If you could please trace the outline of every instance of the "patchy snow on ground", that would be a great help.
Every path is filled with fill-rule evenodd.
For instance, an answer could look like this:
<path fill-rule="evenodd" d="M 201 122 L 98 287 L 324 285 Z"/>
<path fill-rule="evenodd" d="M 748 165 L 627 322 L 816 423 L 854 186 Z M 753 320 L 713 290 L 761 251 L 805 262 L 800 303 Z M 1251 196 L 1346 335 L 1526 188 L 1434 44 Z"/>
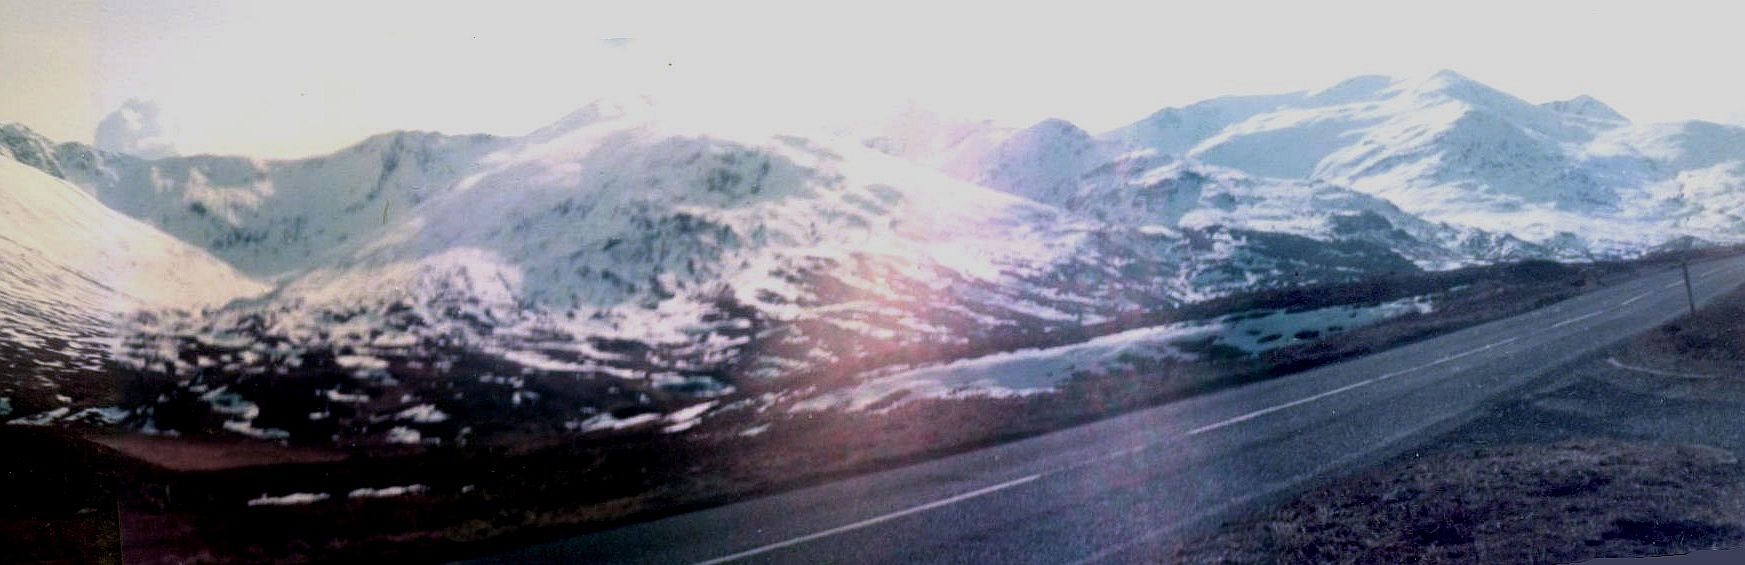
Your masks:
<path fill-rule="evenodd" d="M 662 415 L 655 413 L 648 413 L 640 414 L 626 418 L 618 418 L 609 413 L 603 413 L 579 422 L 566 422 L 566 428 L 582 432 L 625 429 L 651 423 L 662 419 Z"/>
<path fill-rule="evenodd" d="M 380 370 L 387 369 L 389 365 L 387 361 L 373 357 L 360 355 L 340 355 L 334 361 L 343 368 L 359 370 Z"/>
<path fill-rule="evenodd" d="M 1409 313 L 1425 314 L 1432 311 L 1433 306 L 1428 297 L 1417 297 L 1368 306 L 1343 306 L 1299 312 L 1291 312 L 1281 310 L 1254 312 L 1223 317 L 1217 323 L 1223 327 L 1217 337 L 1217 343 L 1232 346 L 1252 353 L 1336 333 Z"/>
<path fill-rule="evenodd" d="M 429 488 L 421 484 L 387 487 L 378 489 L 374 488 L 361 488 L 353 490 L 348 493 L 348 498 L 354 499 L 365 498 L 390 498 L 426 492 Z"/>
<path fill-rule="evenodd" d="M 343 393 L 336 389 L 329 389 L 324 392 L 325 398 L 331 402 L 346 403 L 367 403 L 370 399 L 368 395 L 364 394 L 355 394 Z"/>
<path fill-rule="evenodd" d="M 1173 345 L 1177 341 L 1206 333 L 1209 329 L 1169 325 L 1127 331 L 1097 338 L 1082 343 L 1052 348 L 1018 350 L 901 371 L 867 380 L 858 386 L 803 401 L 794 406 L 794 411 L 810 411 L 844 406 L 857 412 L 894 395 L 902 394 L 910 398 L 946 398 L 972 396 L 1005 397 L 1050 392 L 1056 384 L 1076 373 L 1116 366 L 1124 356 L 1133 355 L 1155 358 L 1191 358 Z"/>
<path fill-rule="evenodd" d="M 94 407 L 81 410 L 65 418 L 67 421 L 106 425 L 115 425 L 125 420 L 131 415 L 133 411 L 120 407 L 112 406 L 110 407 Z"/>
<path fill-rule="evenodd" d="M 1011 397 L 1054 392 L 1057 385 L 1079 374 L 1101 374 L 1132 368 L 1136 362 L 1176 359 L 1190 362 L 1198 357 L 1180 347 L 1187 342 L 1210 338 L 1213 343 L 1253 353 L 1312 339 L 1399 315 L 1429 312 L 1432 307 L 1427 297 L 1416 297 L 1367 306 L 1346 305 L 1298 312 L 1283 310 L 1258 311 L 1217 318 L 1136 329 L 1095 338 L 1085 342 L 1049 348 L 1017 350 L 921 367 L 900 367 L 872 373 L 858 385 L 831 392 L 796 403 L 791 410 L 801 412 L 840 408 L 861 412 L 881 403 L 886 409 L 917 398 Z"/>
<path fill-rule="evenodd" d="M 294 493 L 289 495 L 279 496 L 269 496 L 263 493 L 260 497 L 248 501 L 247 506 L 280 506 L 303 505 L 323 501 L 332 497 L 325 493 Z"/>
<path fill-rule="evenodd" d="M 275 440 L 289 439 L 290 435 L 288 431 L 272 428 L 258 428 L 253 425 L 252 420 L 232 420 L 223 422 L 222 426 L 225 430 L 258 439 Z"/>
<path fill-rule="evenodd" d="M 403 410 L 396 415 L 398 419 L 411 421 L 417 423 L 438 423 L 448 420 L 448 415 L 431 404 L 421 404 Z"/>
<path fill-rule="evenodd" d="M 419 445 L 425 443 L 425 439 L 420 431 L 415 429 L 403 426 L 397 426 L 390 429 L 387 433 L 385 438 L 387 442 L 391 443 L 413 445 Z"/>
<path fill-rule="evenodd" d="M 536 352 L 528 351 L 516 351 L 499 348 L 495 348 L 488 351 L 498 354 L 505 359 L 526 368 L 550 372 L 587 372 L 596 368 L 592 366 L 556 360 Z"/>
<path fill-rule="evenodd" d="M 57 420 L 71 412 L 69 407 L 60 407 L 47 411 L 43 412 L 27 417 L 15 419 L 9 422 L 10 424 L 28 426 L 42 426 L 47 425 Z"/>
<path fill-rule="evenodd" d="M 288 161 L 215 156 L 143 160 L 49 140 L 21 127 L 0 126 L 0 186 L 0 225 L 21 228 L 0 238 L 0 289 L 30 289 L 26 296 L 0 291 L 0 372 L 28 348 L 30 376 L 50 385 L 109 363 L 174 378 L 175 390 L 129 417 L 140 428 L 167 426 L 182 394 L 196 395 L 222 418 L 188 424 L 270 439 L 281 433 L 252 423 L 263 410 L 330 422 L 339 435 L 429 445 L 451 440 L 455 421 L 490 412 L 464 407 L 482 397 L 405 395 L 433 379 L 468 379 L 487 369 L 514 391 L 483 397 L 513 410 L 524 429 L 546 429 L 550 410 L 577 410 L 571 429 L 613 430 L 636 426 L 673 433 L 695 429 L 709 399 L 731 402 L 744 386 L 789 378 L 802 391 L 810 378 L 901 362 L 908 355 L 1016 333 L 1037 336 L 1161 307 L 1275 285 L 1341 281 L 1467 254 L 1441 249 L 1444 230 L 1415 219 L 1376 198 L 1304 181 L 1269 181 L 1206 164 L 1179 164 L 1163 150 L 1152 157 L 1111 162 L 1088 133 L 1057 119 L 1023 132 L 982 131 L 1007 149 L 997 163 L 1016 167 L 993 176 L 937 170 L 947 159 L 906 159 L 964 141 L 918 119 L 869 149 L 858 136 L 737 127 L 636 104 L 611 112 L 593 106 L 526 137 L 506 138 L 393 131 L 325 156 Z M 1052 387 L 1074 365 L 1049 366 L 1034 382 L 958 383 L 998 357 L 933 370 L 934 394 L 1023 394 Z M 1078 351 L 1092 359 L 1179 355 L 1163 335 L 1138 335 L 1134 344 L 1103 343 Z M 999 179 L 1047 182 L 1048 201 L 978 182 Z M 281 399 L 287 388 L 238 384 L 272 378 L 326 402 L 313 405 Z M 521 388 L 552 376 L 583 383 L 562 393 Z M 331 371 L 334 364 L 356 380 L 318 384 L 300 376 Z M 345 441 L 320 427 L 283 426 L 314 441 Z M 1695 195 L 1728 188 L 1720 169 Z M 44 407 L 0 383 L 20 408 Z M 580 410 L 584 406 L 613 406 L 623 419 Z M 61 340 L 80 355 L 40 354 Z M 63 400 L 76 415 L 94 399 Z"/>
<path fill-rule="evenodd" d="M 668 415 L 664 419 L 668 424 L 662 431 L 666 433 L 676 433 L 686 431 L 700 423 L 703 415 L 716 405 L 719 401 L 707 401 L 675 411 Z"/>

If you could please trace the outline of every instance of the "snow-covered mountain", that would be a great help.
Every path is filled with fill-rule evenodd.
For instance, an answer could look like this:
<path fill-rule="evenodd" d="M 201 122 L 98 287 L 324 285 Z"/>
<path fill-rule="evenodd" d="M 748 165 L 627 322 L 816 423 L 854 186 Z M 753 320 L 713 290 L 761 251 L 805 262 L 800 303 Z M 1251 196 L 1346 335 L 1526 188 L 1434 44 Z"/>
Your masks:
<path fill-rule="evenodd" d="M 1598 122 L 1603 126 L 1613 126 L 1627 124 L 1630 120 L 1606 104 L 1588 95 L 1580 95 L 1570 99 L 1544 103 L 1540 106 L 1571 117 Z"/>
<path fill-rule="evenodd" d="M 54 409 L 73 420 L 114 418 L 108 413 L 73 413 L 55 402 L 68 384 L 92 387 L 87 381 L 94 374 L 101 375 L 123 335 L 126 317 L 138 311 L 181 310 L 221 305 L 230 300 L 264 293 L 269 287 L 242 274 L 209 253 L 108 208 L 74 186 L 5 155 L 0 155 L 0 272 L 0 376 L 0 394 L 5 410 Z M 85 406 L 113 398 L 89 399 Z"/>
<path fill-rule="evenodd" d="M 864 144 L 879 151 L 944 171 L 955 177 L 963 178 L 976 172 L 982 158 L 993 150 L 1016 130 L 987 120 L 979 120 L 943 115 L 915 104 L 908 104 L 887 119 L 877 120 L 863 131 L 851 127 L 844 133 L 849 136 L 859 136 Z"/>
<path fill-rule="evenodd" d="M 0 240 L 6 249 L 0 258 L 9 267 L 1 272 L 11 277 L 41 277 L 36 284 L 5 284 L 0 292 L 16 297 L 28 294 L 41 301 L 81 304 L 93 310 L 121 311 L 137 307 L 162 307 L 181 308 L 220 304 L 234 298 L 262 293 L 267 287 L 242 275 L 203 250 L 169 236 L 148 225 L 107 208 L 73 186 L 4 155 L 0 160 L 0 217 L 5 219 L 6 229 Z"/>
<path fill-rule="evenodd" d="M 1176 229 L 1202 230 L 1224 228 L 1293 235 L 1324 243 L 1365 243 L 1388 249 L 1427 269 L 1443 269 L 1466 265 L 1546 257 L 1551 251 L 1511 236 L 1432 222 L 1403 211 L 1386 200 L 1323 182 L 1255 177 L 1233 169 L 1210 165 L 1190 159 L 1170 160 L 1142 151 L 1123 155 L 1062 185 L 1072 190 L 1049 201 L 1065 209 L 1109 224 Z"/>
<path fill-rule="evenodd" d="M 1046 120 L 1023 130 L 943 121 L 905 120 L 903 130 L 910 139 L 964 139 L 972 142 L 919 144 L 937 153 L 916 152 L 917 144 L 893 144 L 887 136 L 870 136 L 867 145 L 938 169 L 964 180 L 1048 204 L 1107 225 L 1156 231 L 1160 229 L 1230 229 L 1301 236 L 1324 244 L 1364 241 L 1404 255 L 1422 267 L 1436 269 L 1508 259 L 1554 256 L 1557 252 L 1501 232 L 1428 221 L 1383 199 L 1315 178 L 1274 177 L 1246 172 L 1239 167 L 1220 166 L 1199 155 L 1181 156 L 1168 150 L 1184 151 L 1200 141 L 1189 137 L 1215 138 L 1253 116 L 1295 104 L 1312 102 L 1341 103 L 1361 98 L 1365 92 L 1386 86 L 1366 77 L 1321 92 L 1222 99 L 1158 113 L 1137 124 L 1097 137 L 1064 120 Z M 916 132 L 927 122 L 943 132 L 930 137 Z M 1291 156 L 1264 152 L 1275 164 Z"/>
<path fill-rule="evenodd" d="M 1444 226 L 1413 232 L 1419 239 L 1443 242 L 1447 261 L 1419 261 L 1427 266 L 1521 254 L 1579 258 L 1633 255 L 1679 239 L 1729 243 L 1745 239 L 1734 199 L 1745 157 L 1745 128 L 1710 123 L 1636 124 L 1589 95 L 1535 105 L 1448 70 L 1423 77 L 1358 77 L 1318 91 L 1217 98 L 1179 108 L 1167 108 L 1129 125 L 1096 136 L 1062 120 L 1048 120 L 1022 130 L 964 121 L 907 119 L 902 139 L 966 140 L 948 143 L 892 143 L 890 135 L 869 135 L 868 145 L 936 168 L 961 179 L 1073 210 L 1112 184 L 1129 186 L 1116 192 L 1143 192 L 1145 174 L 1179 160 L 1189 169 L 1211 165 L 1247 174 L 1248 181 L 1238 181 L 1228 172 L 1211 177 L 1237 182 L 1295 182 L 1315 184 L 1326 195 L 1347 190 L 1374 196 L 1416 219 Z M 1342 195 L 1302 209 L 1304 215 L 1362 213 L 1369 205 Z M 1205 204 L 1187 199 L 1172 204 L 1177 215 Z M 1244 225 L 1240 214 L 1224 214 L 1222 225 Z"/>
<path fill-rule="evenodd" d="M 369 239 L 396 213 L 402 213 L 426 199 L 432 190 L 452 184 L 503 141 L 487 136 L 448 136 L 425 132 L 397 132 L 375 136 L 326 157 L 295 160 L 260 160 L 243 157 L 205 155 L 148 160 L 74 143 L 55 144 L 18 124 L 0 126 L 0 152 L 10 152 L 18 160 L 78 185 L 111 209 L 148 222 L 167 233 L 204 248 L 250 275 L 272 278 L 292 274 L 321 261 L 325 253 L 346 243 Z"/>
<path fill-rule="evenodd" d="M 478 171 L 440 190 L 368 241 L 355 243 L 285 284 L 277 297 L 312 305 L 407 302 L 421 307 L 463 298 L 496 309 L 492 333 L 514 326 L 564 334 L 564 341 L 627 340 L 694 349 L 696 359 L 668 361 L 668 369 L 701 368 L 699 359 L 736 359 L 730 352 L 745 344 L 719 339 L 718 330 L 739 332 L 773 321 L 793 330 L 855 335 L 831 346 L 804 348 L 805 355 L 831 360 L 873 350 L 883 335 L 893 341 L 962 341 L 977 315 L 1004 321 L 1068 317 L 1024 281 L 1068 255 L 1085 236 L 1056 210 L 975 186 L 850 145 L 835 147 L 807 139 L 769 134 L 700 131 L 637 114 L 590 121 L 566 119 L 564 131 L 548 129 L 479 160 Z M 582 361 L 575 353 L 516 352 L 517 357 Z M 800 344 L 815 338 L 797 334 L 787 340 Z"/>
<path fill-rule="evenodd" d="M 1259 176 L 1327 182 L 1384 198 L 1408 212 L 1429 220 L 1511 234 L 1530 241 L 1604 255 L 1632 253 L 1688 235 L 1710 241 L 1738 241 L 1742 237 L 1729 198 L 1716 196 L 1737 182 L 1736 167 L 1745 157 L 1740 128 L 1697 122 L 1637 125 L 1601 102 L 1588 96 L 1535 105 L 1448 70 L 1423 78 L 1360 77 L 1319 92 L 1215 100 L 1160 114 L 1100 137 L 1121 150 L 1150 149 L 1234 168 Z M 1211 124 L 1197 129 L 1167 128 L 1169 120 Z M 1165 140 L 1146 133 L 1161 129 L 1179 135 Z"/>
<path fill-rule="evenodd" d="M 1060 331 L 1230 292 L 1418 269 L 1383 239 L 1317 240 L 1313 229 L 1277 230 L 1284 224 L 1168 221 L 1114 222 L 977 185 L 846 140 L 706 126 L 664 116 L 649 104 L 593 105 L 519 139 L 400 132 L 378 136 L 332 155 L 285 162 L 202 156 L 145 160 L 46 140 L 17 125 L 1 129 L 0 149 L 51 176 L 68 193 L 131 215 L 276 284 L 270 293 L 214 310 L 147 313 L 127 319 L 112 362 L 171 377 L 180 394 L 165 394 L 153 410 L 191 403 L 214 406 L 227 430 L 263 437 L 309 434 L 379 438 L 454 438 L 460 430 L 425 424 L 385 427 L 380 415 L 438 401 L 448 410 L 488 408 L 451 393 L 455 378 L 542 377 L 502 400 L 517 407 L 535 397 L 558 412 L 539 416 L 591 429 L 588 418 L 631 410 L 675 410 L 726 394 L 823 386 L 898 360 L 944 359 L 1021 343 L 1047 343 Z M 1065 152 L 1052 164 L 1095 162 L 1054 139 L 1096 143 L 1068 124 L 998 137 L 1005 151 Z M 1376 235 L 1391 230 L 1356 220 L 1327 228 Z M 310 388 L 298 398 L 322 398 L 322 405 L 283 401 L 286 386 Z M 1024 182 L 1023 162 L 1011 160 L 1013 175 L 979 180 Z M 261 391 L 261 375 L 283 375 L 270 396 Z"/>
<path fill-rule="evenodd" d="M 941 361 L 1019 347 L 1054 345 L 1096 323 L 1152 315 L 1178 305 L 1237 292 L 1516 259 L 1637 253 L 1662 244 L 1738 240 L 1743 129 L 1708 124 L 1635 125 L 1591 97 L 1533 105 L 1448 72 L 1421 79 L 1358 78 L 1321 91 L 1220 99 L 1162 112 L 1100 136 L 1058 119 L 1018 129 L 911 109 L 872 132 L 807 136 L 671 114 L 647 99 L 595 103 L 520 138 L 388 132 L 329 155 L 289 161 L 199 155 L 145 159 L 46 139 L 18 125 L 0 126 L 0 153 L 12 167 L 0 191 L 36 195 L 5 210 L 8 221 L 59 209 L 43 193 L 79 202 L 77 216 L 40 232 L 76 235 L 123 218 L 133 231 L 94 248 L 112 256 L 16 251 L 4 258 L 37 257 L 8 288 L 39 288 L 55 270 L 82 273 L 95 285 L 49 285 L 91 303 L 163 289 L 97 272 L 131 261 L 212 307 L 174 309 L 160 297 L 112 301 L 99 358 L 82 367 L 121 366 L 164 391 L 125 418 L 148 429 L 193 421 L 260 438 L 341 438 L 408 443 L 460 440 L 473 425 L 599 430 L 662 420 L 678 430 L 708 411 L 837 389 L 883 366 Z M 7 306 L 17 312 L 54 312 L 57 297 L 30 295 Z M 118 242 L 136 240 L 167 250 L 133 257 Z"/>

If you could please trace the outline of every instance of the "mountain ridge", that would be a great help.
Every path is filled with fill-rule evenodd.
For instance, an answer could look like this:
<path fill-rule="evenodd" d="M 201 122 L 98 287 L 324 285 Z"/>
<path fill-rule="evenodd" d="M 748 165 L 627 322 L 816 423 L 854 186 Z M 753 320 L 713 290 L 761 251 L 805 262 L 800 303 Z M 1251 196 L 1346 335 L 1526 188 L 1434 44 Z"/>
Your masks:
<path fill-rule="evenodd" d="M 261 438 L 345 436 L 368 442 L 461 441 L 459 427 L 391 421 L 392 415 L 425 404 L 509 415 L 500 424 L 590 430 L 640 414 L 758 405 L 832 389 L 883 368 L 1053 341 L 1114 320 L 1150 319 L 1184 305 L 1243 292 L 1530 259 L 1586 260 L 1729 239 L 1745 226 L 1719 210 L 1730 201 L 1745 205 L 1740 155 L 1726 146 L 1745 130 L 1710 124 L 1638 125 L 1608 118 L 1597 100 L 1533 105 L 1452 72 L 1414 79 L 1358 77 L 1318 91 L 1221 99 L 1160 111 L 1126 128 L 1096 135 L 1062 119 L 1019 128 L 946 118 L 915 108 L 873 130 L 812 137 L 662 111 L 649 100 L 593 103 L 520 137 L 390 131 L 316 158 L 278 160 L 198 155 L 147 160 L 50 140 L 19 126 L 0 126 L 0 154 L 98 207 L 83 216 L 121 215 L 203 252 L 260 287 L 200 310 L 142 309 L 109 324 L 100 358 L 180 387 L 163 398 L 219 408 L 225 430 Z M 307 404 L 274 404 L 250 383 L 254 375 L 285 375 L 313 397 L 354 406 L 312 419 Z M 455 375 L 476 378 L 485 390 L 454 397 Z M 156 426 L 155 404 L 129 417 Z"/>
<path fill-rule="evenodd" d="M 1743 232 L 1723 200 L 1712 206 L 1678 195 L 1696 192 L 1711 197 L 1737 183 L 1744 128 L 1697 121 L 1637 125 L 1590 95 L 1535 105 L 1451 70 L 1420 77 L 1359 76 L 1323 89 L 1279 94 L 1227 96 L 1158 111 L 1133 123 L 1095 136 L 1094 163 L 1035 167 L 1044 160 L 1032 150 L 1006 146 L 1019 130 L 999 131 L 981 152 L 959 155 L 939 166 L 953 175 L 1045 201 L 1077 190 L 1078 175 L 1146 151 L 1153 160 L 1183 159 L 1240 170 L 1253 176 L 1328 183 L 1386 199 L 1409 213 L 1460 228 L 1502 233 L 1552 248 L 1563 258 L 1626 257 L 1685 236 L 1718 243 L 1741 241 Z M 1012 171 L 1013 163 L 1032 164 L 1030 171 Z"/>

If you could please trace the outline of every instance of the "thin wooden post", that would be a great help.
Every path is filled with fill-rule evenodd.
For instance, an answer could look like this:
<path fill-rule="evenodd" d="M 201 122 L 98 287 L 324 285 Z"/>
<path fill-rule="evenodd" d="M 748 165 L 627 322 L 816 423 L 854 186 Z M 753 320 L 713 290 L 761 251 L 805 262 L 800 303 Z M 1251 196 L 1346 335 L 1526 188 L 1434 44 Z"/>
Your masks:
<path fill-rule="evenodd" d="M 1690 313 L 1693 318 L 1696 314 L 1696 307 L 1694 299 L 1694 294 L 1688 264 L 1688 260 L 1681 261 L 1681 267 L 1683 272 L 1685 287 L 1687 294 L 1687 300 Z"/>

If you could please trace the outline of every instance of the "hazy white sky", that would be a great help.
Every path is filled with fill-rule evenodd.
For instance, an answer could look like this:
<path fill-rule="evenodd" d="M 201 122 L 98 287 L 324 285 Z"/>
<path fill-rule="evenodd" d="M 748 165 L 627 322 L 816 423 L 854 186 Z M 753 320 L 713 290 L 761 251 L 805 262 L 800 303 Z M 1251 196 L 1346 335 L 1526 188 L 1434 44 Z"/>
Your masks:
<path fill-rule="evenodd" d="M 869 115 L 907 98 L 952 113 L 1022 124 L 1055 115 L 1098 132 L 1139 118 L 1159 108 L 1221 95 L 1314 89 L 1357 74 L 1420 74 L 1447 67 L 1535 102 L 1588 93 L 1639 121 L 1686 119 L 1737 120 L 1745 116 L 1745 76 L 1734 61 L 1745 49 L 1739 9 L 1725 3 L 1670 2 L 1376 1 L 1132 3 L 902 2 L 695 2 L 579 3 L 285 2 L 12 0 L 0 4 L 0 121 L 19 121 L 58 139 L 89 141 L 99 119 L 130 97 L 154 100 L 178 120 L 182 151 L 294 156 L 326 152 L 387 129 L 519 134 L 545 124 L 594 98 L 643 91 L 715 111 L 800 121 Z"/>

